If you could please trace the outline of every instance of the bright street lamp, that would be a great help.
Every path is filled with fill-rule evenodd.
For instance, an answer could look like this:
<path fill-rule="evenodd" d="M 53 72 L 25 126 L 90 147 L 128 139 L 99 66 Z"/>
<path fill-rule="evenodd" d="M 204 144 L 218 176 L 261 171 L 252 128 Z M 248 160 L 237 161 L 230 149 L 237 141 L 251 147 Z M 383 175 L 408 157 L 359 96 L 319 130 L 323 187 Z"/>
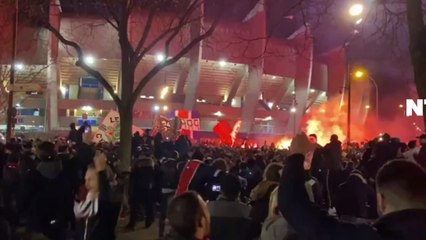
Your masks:
<path fill-rule="evenodd" d="M 355 77 L 357 78 L 361 78 L 365 76 L 365 72 L 361 70 L 357 70 L 354 74 Z"/>
<path fill-rule="evenodd" d="M 356 16 L 360 16 L 363 12 L 364 10 L 364 6 L 362 4 L 356 3 L 358 4 L 353 4 L 349 9 L 349 14 L 354 17 Z"/>

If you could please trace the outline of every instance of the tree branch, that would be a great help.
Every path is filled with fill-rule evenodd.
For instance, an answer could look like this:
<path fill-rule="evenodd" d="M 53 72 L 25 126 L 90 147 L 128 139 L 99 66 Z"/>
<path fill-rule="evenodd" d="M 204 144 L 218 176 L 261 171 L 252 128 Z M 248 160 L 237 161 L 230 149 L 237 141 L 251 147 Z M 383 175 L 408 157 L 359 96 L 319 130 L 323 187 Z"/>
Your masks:
<path fill-rule="evenodd" d="M 151 8 L 151 9 L 148 16 L 147 22 L 145 26 L 143 34 L 137 45 L 136 50 L 135 48 L 135 53 L 138 54 L 141 50 L 147 39 L 151 30 L 152 24 L 155 17 L 156 10 L 154 9 L 156 8 Z"/>
<path fill-rule="evenodd" d="M 178 34 L 183 27 L 187 24 L 188 24 L 187 19 L 191 16 L 193 12 L 196 8 L 201 6 L 202 5 L 197 6 L 198 0 L 194 0 L 190 5 L 181 18 L 177 26 L 175 27 L 177 28 L 166 41 L 165 46 L 165 53 L 166 59 L 169 55 L 170 45 L 173 40 Z M 200 16 L 201 17 L 197 20 L 201 20 L 202 17 Z"/>
<path fill-rule="evenodd" d="M 89 74 L 96 78 L 101 83 L 111 96 L 116 104 L 118 105 L 122 104 L 120 99 L 115 93 L 113 88 L 109 82 L 104 78 L 100 72 L 95 70 L 87 65 L 84 61 L 83 58 L 84 58 L 82 49 L 81 48 L 76 42 L 68 40 L 55 28 L 48 23 L 46 23 L 44 27 L 50 31 L 58 38 L 60 42 L 75 49 L 76 53 L 77 51 L 78 59 L 76 65 L 80 67 L 84 70 Z"/>
<path fill-rule="evenodd" d="M 220 20 L 216 19 L 205 33 L 200 35 L 194 39 L 186 46 L 175 56 L 163 62 L 158 64 L 149 72 L 144 76 L 138 84 L 133 94 L 132 101 L 135 102 L 138 98 L 142 90 L 151 79 L 159 72 L 164 68 L 175 63 L 189 52 L 189 51 L 203 40 L 211 36 L 216 28 Z"/>

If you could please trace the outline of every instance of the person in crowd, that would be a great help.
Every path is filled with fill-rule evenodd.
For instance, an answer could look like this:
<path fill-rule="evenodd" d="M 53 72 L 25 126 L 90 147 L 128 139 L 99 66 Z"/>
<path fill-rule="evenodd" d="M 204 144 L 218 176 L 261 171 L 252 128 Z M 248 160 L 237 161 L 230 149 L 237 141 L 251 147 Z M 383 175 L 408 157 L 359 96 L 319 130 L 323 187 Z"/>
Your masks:
<path fill-rule="evenodd" d="M 166 238 L 166 240 L 206 240 L 210 234 L 210 214 L 206 204 L 199 195 L 193 192 L 186 192 L 176 197 L 171 201 L 167 215 L 171 228 L 171 233 Z"/>
<path fill-rule="evenodd" d="M 71 142 L 80 143 L 82 142 L 82 137 L 79 136 L 79 133 L 77 129 L 76 130 L 76 125 L 75 123 L 71 123 L 69 127 L 70 127 L 70 130 L 68 135 L 67 140 Z"/>
<path fill-rule="evenodd" d="M 373 226 L 365 224 L 357 224 L 342 222 L 325 214 L 317 207 L 310 202 L 304 186 L 304 163 L 305 159 L 304 152 L 300 151 L 301 146 L 293 150 L 283 174 L 279 190 L 279 205 L 280 211 L 288 222 L 300 234 L 309 239 L 344 239 L 349 240 L 354 239 L 409 239 L 414 240 L 426 239 L 426 196 L 425 192 L 426 186 L 426 172 L 414 163 L 408 161 L 400 160 L 391 161 L 383 166 L 378 173 L 376 179 L 376 183 L 379 209 L 382 216 Z"/>
<path fill-rule="evenodd" d="M 139 132 L 135 132 L 132 138 L 132 155 L 134 155 L 138 152 L 137 151 L 138 148 L 142 148 L 143 142 L 143 138 L 141 137 Z"/>
<path fill-rule="evenodd" d="M 94 164 L 90 164 L 87 169 L 85 177 L 85 186 L 87 193 L 80 197 L 74 206 L 74 212 L 77 219 L 84 219 L 85 225 L 82 238 L 84 240 L 115 240 L 115 230 L 116 218 L 111 200 L 110 190 L 111 190 L 110 184 L 108 179 L 107 166 L 107 158 L 105 154 L 99 151 L 98 151 L 94 159 Z"/>
<path fill-rule="evenodd" d="M 403 155 L 407 160 L 414 162 L 416 161 L 415 158 L 415 154 L 416 156 L 419 152 L 419 148 L 417 148 L 417 142 L 416 140 L 412 140 L 408 142 L 408 147 L 407 151 L 404 152 Z"/>
<path fill-rule="evenodd" d="M 132 171 L 130 175 L 130 185 L 129 189 L 130 201 L 130 219 L 127 228 L 131 230 L 134 230 L 137 219 L 138 207 L 142 204 L 144 208 L 145 220 L 145 228 L 149 228 L 154 221 L 154 197 L 154 179 L 155 181 L 154 163 L 150 153 L 141 153 L 136 160 L 133 167 Z"/>
<path fill-rule="evenodd" d="M 175 194 L 178 186 L 180 173 L 178 158 L 178 154 L 176 152 L 168 150 L 170 151 L 166 151 L 166 157 L 160 160 L 160 164 L 156 181 L 161 192 L 160 195 L 160 206 L 159 229 L 159 236 L 161 239 L 164 235 L 165 228 L 165 224 L 167 213 L 168 206 L 171 200 Z"/>
<path fill-rule="evenodd" d="M 262 230 L 260 240 L 297 240 L 302 239 L 292 227 L 288 223 L 282 215 L 279 210 L 278 203 L 278 187 L 273 190 L 270 197 L 269 206 L 269 212 L 268 217 L 265 221 L 262 226 Z"/>
<path fill-rule="evenodd" d="M 200 148 L 196 148 L 192 156 L 192 159 L 202 161 L 204 160 L 204 156 L 203 153 L 202 153 Z"/>
<path fill-rule="evenodd" d="M 154 137 L 154 141 L 153 139 L 154 145 L 154 155 L 156 159 L 162 159 L 160 158 L 164 157 L 163 148 L 163 137 L 161 133 L 162 132 L 157 132 Z"/>
<path fill-rule="evenodd" d="M 48 142 L 43 142 L 38 147 L 38 157 L 40 161 L 33 175 L 25 184 L 23 198 L 24 205 L 28 210 L 28 229 L 34 233 L 41 233 L 50 239 L 65 239 L 65 232 L 69 219 L 67 219 L 68 211 L 72 207 L 66 199 L 72 195 L 72 188 L 68 183 L 65 177 L 61 162 L 57 157 L 55 151 L 55 144 Z"/>
<path fill-rule="evenodd" d="M 198 160 L 192 160 L 187 162 L 180 176 L 179 181 L 176 192 L 177 196 L 189 190 L 194 191 L 200 194 L 203 198 L 203 199 L 207 200 L 210 193 L 212 189 L 206 189 L 205 186 L 212 182 L 214 182 L 218 180 L 224 172 Z"/>
<path fill-rule="evenodd" d="M 419 136 L 419 142 L 421 146 L 419 151 L 417 155 L 415 155 L 415 158 L 418 164 L 422 166 L 425 170 L 426 168 L 426 134 L 421 134 L 423 135 Z"/>
<path fill-rule="evenodd" d="M 220 191 L 221 193 L 219 197 L 216 201 L 212 201 L 208 203 L 208 207 L 211 217 L 211 240 L 225 240 L 230 239 L 239 240 L 237 239 L 246 240 L 250 223 L 250 219 L 249 217 L 251 209 L 249 205 L 244 204 L 239 201 L 241 190 L 241 183 L 237 176 L 230 174 L 226 174 L 220 178 Z"/>
<path fill-rule="evenodd" d="M 315 145 L 315 149 L 320 149 L 323 147 L 318 143 L 318 139 L 316 134 L 309 134 L 309 136 L 308 136 L 310 141 Z"/>
<path fill-rule="evenodd" d="M 269 206 L 269 202 L 270 196 L 273 190 L 278 186 L 280 179 L 280 173 L 283 167 L 280 163 L 271 163 L 266 167 L 264 174 L 263 179 L 252 191 L 250 195 L 251 203 L 253 207 L 251 211 L 250 216 L 252 220 L 252 225 L 250 229 L 252 238 L 256 238 L 260 236 L 262 224 L 268 215 Z"/>
<path fill-rule="evenodd" d="M 252 191 L 262 180 L 262 170 L 257 166 L 255 162 L 256 161 L 253 157 L 248 157 L 248 160 L 243 164 L 241 164 L 240 169 L 240 176 L 247 180 L 247 187 L 243 193 L 243 196 L 249 198 Z"/>
<path fill-rule="evenodd" d="M 342 164 L 342 147 L 337 135 L 333 134 L 330 138 L 330 142 L 324 146 L 323 153 L 323 157 L 325 161 L 326 181 L 325 183 L 322 181 L 326 190 L 321 191 L 327 194 L 326 203 L 329 207 L 333 207 L 333 199 L 334 199 L 333 195 L 337 189 L 337 187 L 346 179 L 341 176 Z"/>
<path fill-rule="evenodd" d="M 149 148 L 152 148 L 153 146 L 153 137 L 151 135 L 151 131 L 150 129 L 146 129 L 142 137 L 143 141 L 143 145 Z"/>
<path fill-rule="evenodd" d="M 184 135 L 180 135 L 176 141 L 175 144 L 176 151 L 179 153 L 179 156 L 187 158 L 191 147 L 191 143 L 189 139 Z"/>
<path fill-rule="evenodd" d="M 34 171 L 35 171 L 37 164 L 37 162 L 33 147 L 33 143 L 30 141 L 26 141 L 23 145 L 23 151 L 21 160 L 19 164 L 20 165 L 21 175 L 22 177 L 26 177 L 30 175 Z"/>
<path fill-rule="evenodd" d="M 68 191 L 69 196 L 66 197 L 66 206 L 73 206 L 74 202 L 73 203 L 74 197 L 78 191 L 79 187 L 78 174 L 78 163 L 76 159 L 70 155 L 68 150 L 68 146 L 64 144 L 60 144 L 57 148 L 57 159 L 61 162 L 63 171 L 64 179 L 66 181 L 66 185 L 70 187 L 71 191 Z M 74 231 L 75 227 L 75 219 L 74 214 L 72 208 L 67 208 L 67 213 L 65 217 L 66 221 L 71 223 L 71 226 Z"/>
<path fill-rule="evenodd" d="M 333 171 L 338 171 L 341 169 L 342 155 L 342 147 L 337 135 L 333 134 L 330 138 L 330 143 L 326 144 L 324 147 L 324 158 L 326 159 L 327 163 L 327 168 Z"/>
<path fill-rule="evenodd" d="M 367 220 L 372 220 L 377 218 L 377 209 L 376 198 L 374 190 L 370 187 L 360 171 L 358 170 L 353 170 L 346 181 L 339 186 L 334 196 L 335 198 L 335 206 L 338 215 L 341 220 L 346 220 L 352 222 L 364 222 Z"/>
<path fill-rule="evenodd" d="M 215 178 L 214 177 L 212 181 L 207 182 L 204 189 L 207 191 L 203 191 L 202 195 L 204 195 L 206 200 L 210 201 L 214 201 L 218 198 L 221 193 L 220 189 L 220 185 L 222 174 L 219 175 L 219 176 Z M 224 173 L 228 172 L 228 168 L 227 164 L 225 160 L 221 158 L 214 160 L 210 165 L 215 169 L 219 170 L 223 173 Z"/>

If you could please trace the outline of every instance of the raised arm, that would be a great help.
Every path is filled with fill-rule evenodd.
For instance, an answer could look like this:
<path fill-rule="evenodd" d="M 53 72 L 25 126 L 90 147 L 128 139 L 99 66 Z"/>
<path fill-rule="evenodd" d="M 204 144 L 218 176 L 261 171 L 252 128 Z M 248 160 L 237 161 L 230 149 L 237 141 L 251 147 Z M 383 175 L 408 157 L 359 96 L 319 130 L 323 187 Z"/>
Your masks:
<path fill-rule="evenodd" d="M 378 239 L 377 235 L 373 228 L 367 225 L 358 225 L 343 223 L 332 217 L 327 215 L 327 213 L 322 211 L 311 203 L 305 189 L 304 180 L 304 155 L 300 154 L 295 154 L 288 157 L 288 165 L 284 169 L 279 189 L 279 208 L 284 217 L 295 230 L 301 235 L 309 239 L 343 239 L 347 240 L 358 239 Z"/>

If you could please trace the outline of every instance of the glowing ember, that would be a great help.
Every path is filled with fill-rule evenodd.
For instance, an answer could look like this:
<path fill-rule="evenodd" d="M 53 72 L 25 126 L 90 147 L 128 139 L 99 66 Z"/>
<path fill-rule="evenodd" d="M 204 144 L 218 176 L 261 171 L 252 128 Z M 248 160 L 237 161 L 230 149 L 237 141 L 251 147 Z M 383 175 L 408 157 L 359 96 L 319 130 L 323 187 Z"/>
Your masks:
<path fill-rule="evenodd" d="M 328 143 L 331 135 L 334 134 L 338 135 L 340 141 L 342 141 L 346 139 L 344 132 L 346 129 L 347 112 L 346 109 L 343 109 L 344 104 L 340 103 L 340 99 L 335 99 L 327 102 L 316 108 L 313 108 L 306 117 L 305 122 L 306 130 L 307 134 L 316 134 L 318 143 L 324 145 Z"/>
<path fill-rule="evenodd" d="M 285 137 L 281 139 L 275 144 L 277 148 L 283 150 L 283 149 L 287 149 L 289 148 L 291 144 L 292 138 L 286 137 Z"/>

